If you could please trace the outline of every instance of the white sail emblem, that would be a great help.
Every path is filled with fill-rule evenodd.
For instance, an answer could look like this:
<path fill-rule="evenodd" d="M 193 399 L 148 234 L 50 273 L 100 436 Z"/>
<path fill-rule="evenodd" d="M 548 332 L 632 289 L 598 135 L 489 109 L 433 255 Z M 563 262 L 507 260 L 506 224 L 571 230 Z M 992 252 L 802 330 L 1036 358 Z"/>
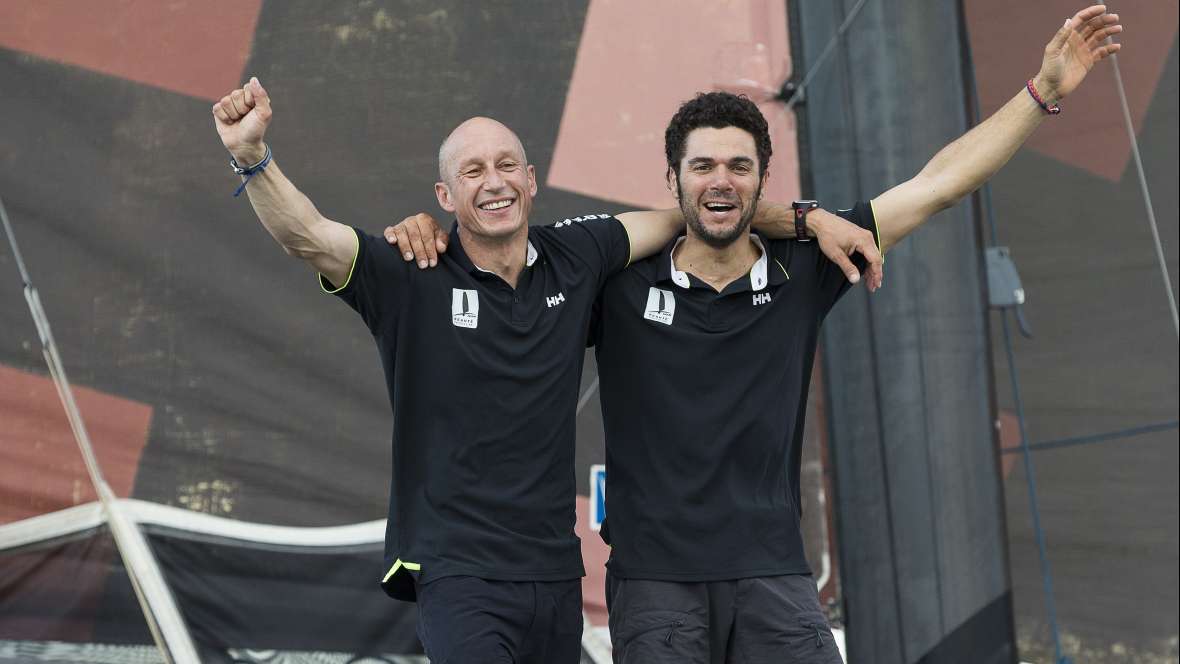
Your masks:
<path fill-rule="evenodd" d="M 478 325 L 478 313 L 479 309 L 478 292 L 474 290 L 467 290 L 454 288 L 452 302 L 452 323 L 457 327 L 475 329 Z"/>
<path fill-rule="evenodd" d="M 667 325 L 672 325 L 675 310 L 675 299 L 672 292 L 658 288 L 650 287 L 644 318 Z"/>

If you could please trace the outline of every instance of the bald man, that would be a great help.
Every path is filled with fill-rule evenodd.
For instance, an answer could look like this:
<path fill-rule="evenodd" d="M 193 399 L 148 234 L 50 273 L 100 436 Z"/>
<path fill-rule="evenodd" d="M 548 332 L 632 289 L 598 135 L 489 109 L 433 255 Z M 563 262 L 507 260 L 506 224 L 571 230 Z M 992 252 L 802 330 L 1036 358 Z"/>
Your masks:
<path fill-rule="evenodd" d="M 591 307 L 605 280 L 635 259 L 651 255 L 671 240 L 684 223 L 679 210 L 583 215 L 536 227 L 527 224 L 537 181 L 518 136 L 490 118 L 472 118 L 456 128 L 440 147 L 437 202 L 458 221 L 450 235 L 437 240 L 448 252 L 423 259 L 438 269 L 412 269 L 385 240 L 328 219 L 281 173 L 263 139 L 272 115 L 269 97 L 256 78 L 214 105 L 215 126 L 261 222 L 285 251 L 316 269 L 323 290 L 341 298 L 361 316 L 374 337 L 386 377 L 394 418 L 393 468 L 382 586 L 390 596 L 419 603 L 418 634 L 432 663 L 506 662 L 555 664 L 579 662 L 582 625 L 580 579 L 584 574 L 575 522 L 574 448 L 576 407 Z M 843 224 L 811 228 L 843 260 L 855 247 L 875 254 L 872 239 Z M 789 208 L 767 205 L 757 216 L 784 236 L 794 235 Z M 740 213 L 754 215 L 757 200 L 742 200 Z"/>

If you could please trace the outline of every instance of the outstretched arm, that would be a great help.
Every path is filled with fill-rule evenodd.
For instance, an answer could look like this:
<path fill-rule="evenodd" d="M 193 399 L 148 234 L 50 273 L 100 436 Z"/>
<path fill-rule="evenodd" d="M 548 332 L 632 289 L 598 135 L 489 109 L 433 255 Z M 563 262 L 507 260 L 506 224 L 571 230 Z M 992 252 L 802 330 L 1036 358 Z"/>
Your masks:
<path fill-rule="evenodd" d="M 343 285 L 347 279 L 358 248 L 356 235 L 351 228 L 328 219 L 321 215 L 309 199 L 286 178 L 273 160 L 265 169 L 257 172 L 250 178 L 246 190 L 255 211 L 263 225 L 288 254 L 303 259 L 335 285 Z M 245 167 L 260 162 L 266 154 L 264 135 L 272 116 L 269 96 L 256 78 L 252 78 L 244 87 L 233 91 L 212 107 L 216 130 L 237 164 Z"/>
<path fill-rule="evenodd" d="M 915 177 L 886 191 L 871 202 L 878 226 L 882 251 L 886 250 L 914 230 L 935 213 L 952 206 L 979 187 L 1004 165 L 1045 118 L 1047 113 L 1026 89 L 1022 89 L 996 113 L 938 152 Z M 1119 44 L 1105 44 L 1106 38 L 1122 31 L 1117 14 L 1107 14 L 1105 6 L 1095 5 L 1077 13 L 1066 22 L 1045 48 L 1042 66 L 1033 83 L 1046 105 L 1052 106 L 1069 95 L 1081 82 L 1096 62 L 1119 50 Z"/>

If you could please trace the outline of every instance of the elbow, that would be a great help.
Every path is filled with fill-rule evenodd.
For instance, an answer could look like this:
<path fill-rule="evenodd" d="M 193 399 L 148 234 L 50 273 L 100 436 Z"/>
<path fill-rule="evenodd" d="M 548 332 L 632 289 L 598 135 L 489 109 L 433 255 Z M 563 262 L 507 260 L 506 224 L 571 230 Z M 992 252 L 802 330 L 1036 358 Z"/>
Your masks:
<path fill-rule="evenodd" d="M 946 178 L 926 178 L 924 189 L 928 192 L 926 198 L 927 209 L 923 211 L 929 216 L 952 207 L 962 200 L 971 191 L 965 183 L 959 182 Z"/>
<path fill-rule="evenodd" d="M 932 215 L 950 208 L 956 204 L 962 199 L 962 195 L 947 195 L 936 198 L 932 203 L 930 214 Z"/>
<path fill-rule="evenodd" d="M 306 249 L 302 249 L 288 244 L 283 244 L 283 251 L 289 256 L 305 260 L 310 257 L 311 254 Z"/>
<path fill-rule="evenodd" d="M 283 250 L 288 255 L 306 261 L 312 260 L 319 256 L 323 255 L 325 252 L 314 244 L 301 241 L 288 241 L 282 243 Z"/>
<path fill-rule="evenodd" d="M 324 254 L 323 240 L 317 230 L 319 223 L 313 223 L 299 226 L 291 229 L 280 240 L 280 244 L 287 255 L 304 260 L 310 260 Z"/>

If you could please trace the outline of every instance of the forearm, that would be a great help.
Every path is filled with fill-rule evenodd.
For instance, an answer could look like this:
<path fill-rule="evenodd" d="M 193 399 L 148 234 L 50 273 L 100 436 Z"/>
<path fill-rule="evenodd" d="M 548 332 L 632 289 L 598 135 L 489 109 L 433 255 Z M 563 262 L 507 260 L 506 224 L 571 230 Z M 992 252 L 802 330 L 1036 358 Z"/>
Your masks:
<path fill-rule="evenodd" d="M 989 118 L 938 152 L 916 176 L 890 189 L 871 201 L 880 236 L 880 247 L 884 252 L 915 230 L 934 214 L 950 207 L 978 188 L 1002 167 L 1044 119 L 1044 112 L 1026 91 L 1022 90 Z"/>
<path fill-rule="evenodd" d="M 679 207 L 661 210 L 629 212 L 616 215 L 627 230 L 631 248 L 631 261 L 640 260 L 658 251 L 684 230 L 685 220 Z M 793 209 L 790 205 L 760 200 L 750 224 L 753 229 L 771 239 L 794 239 L 796 235 Z M 806 216 L 807 235 L 812 238 L 819 237 L 821 225 L 837 219 L 825 211 L 817 209 Z"/>
<path fill-rule="evenodd" d="M 915 178 L 931 189 L 929 214 L 948 208 L 977 189 L 1003 167 L 1045 118 L 1045 114 L 1028 92 L 1022 89 L 993 115 L 938 152 Z"/>
<path fill-rule="evenodd" d="M 327 251 L 320 228 L 326 221 L 313 204 L 284 174 L 276 162 L 272 160 L 265 169 L 254 174 L 245 188 L 252 206 L 263 226 L 288 254 L 306 260 L 311 260 Z M 255 163 L 250 155 L 237 163 Z"/>
<path fill-rule="evenodd" d="M 635 211 L 618 214 L 616 218 L 622 223 L 627 233 L 630 247 L 630 255 L 629 262 L 634 262 L 655 254 L 685 229 L 685 223 L 681 212 L 677 207 L 661 210 Z"/>
<path fill-rule="evenodd" d="M 794 210 L 790 205 L 763 200 L 758 203 L 756 212 L 751 224 L 754 229 L 771 239 L 796 239 L 796 229 L 794 221 Z M 812 238 L 817 237 L 818 216 L 807 214 L 806 221 L 807 236 Z"/>

